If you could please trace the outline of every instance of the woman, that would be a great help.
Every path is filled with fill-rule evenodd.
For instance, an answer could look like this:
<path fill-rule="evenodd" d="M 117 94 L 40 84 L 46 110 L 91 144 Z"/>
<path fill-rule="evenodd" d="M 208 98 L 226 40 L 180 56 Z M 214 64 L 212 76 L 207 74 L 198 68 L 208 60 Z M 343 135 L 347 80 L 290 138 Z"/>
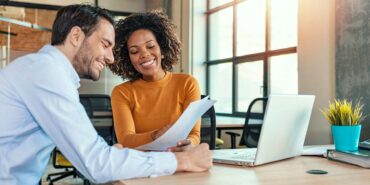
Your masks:
<path fill-rule="evenodd" d="M 119 143 L 126 147 L 134 148 L 141 145 L 148 143 L 156 139 L 166 132 L 188 106 L 192 102 L 200 99 L 200 93 L 199 86 L 195 78 L 187 74 L 178 74 L 170 72 L 179 59 L 180 49 L 180 43 L 176 37 L 174 30 L 175 27 L 164 13 L 157 11 L 131 15 L 124 19 L 119 21 L 116 26 L 116 44 L 114 52 L 116 62 L 110 66 L 111 70 L 115 73 L 128 81 L 117 86 L 113 89 L 112 96 L 112 105 L 116 135 Z M 171 152 L 185 149 L 179 145 L 184 145 L 199 144 L 200 140 L 200 120 L 198 120 L 188 137 L 188 140 L 180 141 L 177 147 L 170 148 Z"/>

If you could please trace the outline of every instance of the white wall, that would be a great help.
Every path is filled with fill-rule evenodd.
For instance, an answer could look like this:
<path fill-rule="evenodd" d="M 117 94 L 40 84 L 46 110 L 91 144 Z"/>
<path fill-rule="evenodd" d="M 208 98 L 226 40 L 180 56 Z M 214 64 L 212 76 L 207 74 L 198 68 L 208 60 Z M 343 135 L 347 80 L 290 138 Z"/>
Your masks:
<path fill-rule="evenodd" d="M 179 67 L 179 72 L 191 74 L 193 73 L 192 68 L 192 64 L 191 60 L 192 54 L 192 32 L 189 30 L 192 30 L 192 16 L 191 12 L 192 2 L 191 0 L 182 0 L 180 1 L 173 1 L 172 7 L 173 9 L 172 14 L 175 19 L 176 15 L 177 17 L 178 18 L 173 20 L 177 20 L 180 22 L 178 25 L 180 33 L 179 38 L 181 40 L 182 44 L 182 49 Z M 177 11 L 175 7 L 180 7 L 182 8 L 177 9 Z M 178 3 L 179 5 L 175 4 Z"/>
<path fill-rule="evenodd" d="M 95 1 L 93 0 L 62 0 L 64 1 L 56 0 L 12 0 L 10 1 L 18 2 L 35 3 L 41 4 L 45 4 L 59 6 L 65 6 L 70 4 L 83 3 L 87 3 L 94 4 Z"/>
<path fill-rule="evenodd" d="M 113 11 L 130 12 L 145 12 L 146 8 L 146 1 L 144 0 L 99 0 L 98 3 L 99 6 Z"/>
<path fill-rule="evenodd" d="M 164 8 L 164 4 L 163 0 L 146 0 L 146 11 L 156 10 L 158 9 L 162 10 Z"/>
<path fill-rule="evenodd" d="M 105 8 L 115 11 L 132 12 L 141 12 L 145 11 L 146 7 L 146 1 L 144 0 L 99 0 L 98 3 L 99 6 Z M 60 6 L 65 6 L 71 4 L 81 3 L 85 3 L 94 4 L 96 0 L 62 0 L 64 1 L 58 0 L 12 0 L 10 1 L 20 2 L 35 3 L 42 4 L 46 4 Z"/>
<path fill-rule="evenodd" d="M 182 21 L 182 15 L 181 15 L 183 10 L 182 5 L 182 0 L 178 0 L 176 1 L 172 1 L 171 8 L 171 21 L 177 26 L 176 31 L 177 36 L 180 41 L 181 41 L 182 45 L 182 52 L 178 63 L 175 67 L 174 65 L 174 72 L 178 72 L 179 73 L 183 71 L 184 71 L 183 64 L 186 63 L 190 63 L 183 60 L 183 55 L 187 52 L 184 52 L 184 47 L 186 47 L 183 42 L 184 42 L 184 38 L 182 38 L 182 35 L 183 31 L 188 32 L 187 30 L 183 30 L 182 27 L 183 26 Z"/>
<path fill-rule="evenodd" d="M 335 73 L 334 67 L 335 63 L 335 0 L 299 0 L 298 25 L 298 54 L 299 94 L 312 94 L 316 95 L 316 98 L 307 137 L 306 138 L 306 144 L 323 144 L 332 143 L 329 123 L 324 118 L 320 111 L 320 110 L 328 106 L 328 101 L 333 99 L 335 94 L 335 89 L 334 85 Z"/>
<path fill-rule="evenodd" d="M 189 34 L 192 41 L 190 46 L 190 61 L 192 61 L 192 65 L 190 66 L 190 70 L 199 82 L 202 94 L 205 94 L 206 90 L 206 66 L 204 63 L 206 60 L 206 14 L 205 16 L 206 8 L 206 0 L 194 0 L 192 4 L 191 12 L 193 24 L 191 28 L 191 34 Z"/>

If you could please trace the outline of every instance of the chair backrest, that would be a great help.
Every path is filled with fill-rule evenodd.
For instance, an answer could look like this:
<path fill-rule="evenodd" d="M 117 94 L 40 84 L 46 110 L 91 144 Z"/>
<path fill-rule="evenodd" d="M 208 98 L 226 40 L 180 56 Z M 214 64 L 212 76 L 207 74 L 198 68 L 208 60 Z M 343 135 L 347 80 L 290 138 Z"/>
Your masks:
<path fill-rule="evenodd" d="M 255 99 L 251 102 L 245 115 L 245 122 L 242 135 L 240 142 L 240 145 L 244 145 L 248 147 L 257 147 L 263 121 L 266 107 L 268 98 L 267 97 L 263 97 L 261 98 L 257 98 Z M 251 124 L 251 120 L 261 122 L 258 124 Z"/>
<path fill-rule="evenodd" d="M 52 154 L 52 163 L 55 169 L 65 169 L 64 172 L 61 172 L 51 173 L 47 175 L 46 180 L 50 182 L 49 184 L 54 184 L 54 182 L 58 181 L 65 178 L 70 177 L 68 176 L 78 177 L 82 179 L 84 185 L 90 185 L 90 184 L 89 180 L 84 177 L 68 160 L 61 152 L 57 147 L 55 147 Z M 41 185 L 41 180 L 39 184 Z"/>
<path fill-rule="evenodd" d="M 73 168 L 73 166 L 64 156 L 57 148 L 56 146 L 53 151 L 52 158 L 52 163 L 54 167 L 54 168 L 58 169 L 63 168 Z"/>
<path fill-rule="evenodd" d="M 95 115 L 90 115 L 94 112 L 92 111 L 107 112 L 112 112 L 111 105 L 110 97 L 109 95 L 101 94 L 80 94 L 80 101 L 84 106 L 89 115 L 93 116 L 97 116 Z"/>
<path fill-rule="evenodd" d="M 110 97 L 109 95 L 101 94 L 80 94 L 80 101 L 81 103 L 84 107 L 87 113 L 99 135 L 103 137 L 108 143 L 108 144 L 112 145 L 116 143 L 116 139 L 114 130 L 113 117 L 111 106 L 111 102 Z"/>
<path fill-rule="evenodd" d="M 213 106 L 203 114 L 201 118 L 201 143 L 208 143 L 210 147 L 210 149 L 215 149 L 216 131 L 216 116 L 214 106 Z M 201 99 L 202 98 L 206 97 L 206 95 L 201 95 Z"/>

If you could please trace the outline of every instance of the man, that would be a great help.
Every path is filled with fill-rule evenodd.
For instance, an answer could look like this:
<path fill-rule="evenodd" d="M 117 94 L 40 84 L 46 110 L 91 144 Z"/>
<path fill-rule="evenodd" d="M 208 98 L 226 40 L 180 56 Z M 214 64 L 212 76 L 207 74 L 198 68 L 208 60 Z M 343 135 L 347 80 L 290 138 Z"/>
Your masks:
<path fill-rule="evenodd" d="M 96 183 L 100 183 L 122 179 L 163 175 L 168 175 L 178 171 L 204 171 L 212 167 L 211 154 L 207 145 L 203 144 L 189 149 L 183 152 L 172 153 L 168 152 L 142 152 L 134 150 L 116 147 L 110 147 L 95 131 L 83 107 L 79 101 L 78 89 L 80 77 L 98 80 L 101 72 L 106 65 L 113 63 L 112 49 L 114 45 L 114 30 L 112 17 L 106 10 L 86 5 L 70 5 L 59 10 L 53 25 L 52 38 L 52 45 L 46 45 L 38 53 L 27 55 L 15 60 L 0 72 L 0 184 L 10 185 L 15 184 L 37 184 L 42 176 L 47 165 L 51 152 L 56 145 L 76 168 L 86 177 Z"/>

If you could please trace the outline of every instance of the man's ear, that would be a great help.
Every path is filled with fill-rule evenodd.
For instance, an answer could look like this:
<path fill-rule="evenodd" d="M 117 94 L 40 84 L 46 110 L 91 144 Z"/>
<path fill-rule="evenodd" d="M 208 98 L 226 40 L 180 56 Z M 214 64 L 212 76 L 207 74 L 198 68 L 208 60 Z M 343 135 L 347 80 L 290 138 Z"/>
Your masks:
<path fill-rule="evenodd" d="M 68 35 L 68 39 L 71 44 L 75 47 L 80 47 L 85 37 L 85 35 L 83 31 L 82 31 L 80 27 L 76 26 L 72 27 L 69 34 Z"/>

